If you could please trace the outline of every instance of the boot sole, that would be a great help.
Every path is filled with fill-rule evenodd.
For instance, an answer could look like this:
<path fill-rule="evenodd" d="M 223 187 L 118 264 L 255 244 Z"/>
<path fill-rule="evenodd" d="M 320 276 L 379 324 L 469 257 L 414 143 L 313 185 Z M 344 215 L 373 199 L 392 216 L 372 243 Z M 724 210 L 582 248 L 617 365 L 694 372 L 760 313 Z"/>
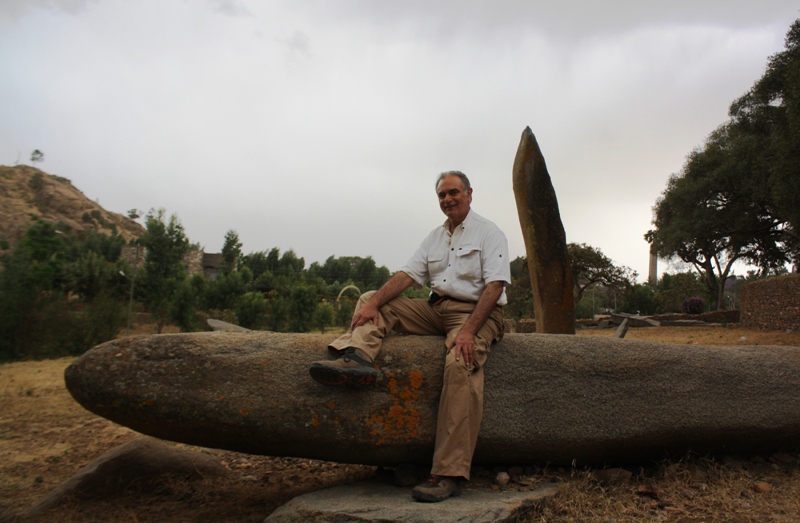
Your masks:
<path fill-rule="evenodd" d="M 461 488 L 448 495 L 436 495 L 426 492 L 418 490 L 412 490 L 412 498 L 418 501 L 427 502 L 440 502 L 450 498 L 451 497 L 456 497 L 460 496 L 461 492 Z"/>
<path fill-rule="evenodd" d="M 374 383 L 378 373 L 376 369 L 337 369 L 329 366 L 317 364 L 312 364 L 309 369 L 310 376 L 318 382 L 327 385 L 342 385 L 350 383 L 362 386 L 368 386 Z"/>

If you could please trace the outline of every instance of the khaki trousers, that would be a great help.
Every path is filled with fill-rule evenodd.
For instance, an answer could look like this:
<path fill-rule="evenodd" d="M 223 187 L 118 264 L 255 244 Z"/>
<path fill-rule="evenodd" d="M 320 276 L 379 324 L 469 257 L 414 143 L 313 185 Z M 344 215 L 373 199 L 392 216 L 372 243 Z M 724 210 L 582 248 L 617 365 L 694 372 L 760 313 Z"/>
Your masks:
<path fill-rule="evenodd" d="M 475 337 L 475 359 L 468 367 L 463 360 L 455 361 L 455 351 L 449 351 L 445 356 L 444 382 L 439 405 L 434 453 L 431 474 L 446 476 L 459 476 L 469 479 L 472 459 L 482 419 L 484 379 L 483 369 L 491 344 L 501 339 L 504 331 L 502 306 L 497 306 Z M 374 361 L 380 349 L 383 338 L 392 330 L 401 333 L 421 335 L 446 335 L 446 346 L 452 342 L 474 309 L 475 304 L 446 300 L 438 305 L 430 305 L 426 300 L 406 298 L 400 295 L 380 308 L 378 326 L 370 322 L 346 333 L 331 343 L 329 348 L 336 352 L 352 347 L 361 349 Z M 362 295 L 358 303 L 357 310 L 364 306 L 374 294 L 373 290 Z"/>

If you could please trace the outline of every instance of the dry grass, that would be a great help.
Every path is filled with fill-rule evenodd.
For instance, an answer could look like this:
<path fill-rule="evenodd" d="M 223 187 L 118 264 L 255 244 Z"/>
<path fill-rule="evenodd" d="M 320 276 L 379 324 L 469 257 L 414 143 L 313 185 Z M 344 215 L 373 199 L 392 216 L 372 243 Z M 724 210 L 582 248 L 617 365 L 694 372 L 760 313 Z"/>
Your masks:
<path fill-rule="evenodd" d="M 619 522 L 646 521 L 693 522 L 800 522 L 800 478 L 797 471 L 798 454 L 788 453 L 769 456 L 708 457 L 691 455 L 674 462 L 646 464 L 630 469 L 631 479 L 620 484 L 603 484 L 591 470 L 535 470 L 533 481 L 559 480 L 559 495 L 547 505 L 520 518 L 523 523 Z M 0 364 L 0 514 L 0 521 L 24 521 L 16 517 L 70 476 L 111 448 L 137 437 L 135 432 L 88 413 L 73 401 L 63 385 L 63 371 L 72 359 Z M 186 522 L 217 521 L 242 522 L 261 521 L 273 510 L 296 495 L 374 474 L 374 469 L 292 458 L 268 457 L 192 448 L 218 456 L 230 471 L 225 477 L 192 481 L 174 477 L 154 478 L 116 496 L 99 499 L 71 499 L 35 521 L 84 522 Z M 800 345 L 799 333 L 765 332 L 719 327 L 674 327 L 630 330 L 626 338 L 697 344 L 764 344 Z M 481 479 L 478 474 L 469 488 L 490 488 L 488 475 Z M 613 330 L 583 330 L 578 334 L 612 336 Z M 151 326 L 134 326 L 134 334 L 150 333 Z M 506 488 L 528 488 L 513 483 Z"/>

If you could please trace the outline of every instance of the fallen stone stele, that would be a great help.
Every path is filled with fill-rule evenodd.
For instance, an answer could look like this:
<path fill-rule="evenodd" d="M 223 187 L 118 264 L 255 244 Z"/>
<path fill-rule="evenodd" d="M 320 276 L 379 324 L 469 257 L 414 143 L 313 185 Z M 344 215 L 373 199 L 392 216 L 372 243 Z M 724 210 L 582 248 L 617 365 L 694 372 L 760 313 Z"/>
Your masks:
<path fill-rule="evenodd" d="M 73 363 L 65 372 L 67 388 L 78 402 L 93 412 L 150 436 L 197 445 L 265 455 L 288 456 L 372 465 L 425 464 L 431 460 L 444 354 L 442 337 L 389 336 L 376 362 L 380 370 L 377 385 L 366 390 L 327 387 L 309 379 L 308 363 L 325 357 L 329 336 L 295 334 L 214 332 L 210 333 L 157 335 L 123 338 L 95 347 Z M 493 347 L 486 368 L 485 414 L 474 459 L 476 465 L 547 463 L 579 466 L 664 457 L 666 453 L 773 451 L 800 443 L 800 348 L 760 346 L 693 346 L 571 335 L 510 334 Z"/>

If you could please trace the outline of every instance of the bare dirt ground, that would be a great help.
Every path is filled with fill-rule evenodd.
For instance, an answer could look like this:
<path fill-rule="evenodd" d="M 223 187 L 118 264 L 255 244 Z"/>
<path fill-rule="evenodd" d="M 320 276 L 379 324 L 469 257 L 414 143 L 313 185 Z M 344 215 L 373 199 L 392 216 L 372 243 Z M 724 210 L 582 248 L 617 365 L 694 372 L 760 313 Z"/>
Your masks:
<path fill-rule="evenodd" d="M 686 456 L 679 460 L 630 468 L 631 478 L 619 483 L 598 482 L 597 471 L 560 469 L 528 469 L 530 485 L 510 484 L 505 489 L 533 488 L 538 481 L 559 480 L 559 494 L 552 502 L 525 515 L 521 522 L 625 522 L 629 521 L 722 522 L 800 522 L 800 478 L 798 452 L 791 450 L 768 456 Z M 0 364 L 0 521 L 32 521 L 21 517 L 22 512 L 81 469 L 112 448 L 138 437 L 137 433 L 89 413 L 72 400 L 63 383 L 63 371 L 72 359 L 32 362 Z M 63 502 L 34 521 L 85 522 L 260 522 L 280 505 L 299 494 L 377 474 L 376 468 L 292 458 L 256 456 L 177 445 L 216 456 L 230 471 L 225 477 L 190 481 L 170 476 L 135 485 L 118 495 L 99 498 L 68 498 Z M 800 333 L 754 331 L 732 327 L 667 327 L 629 330 L 626 338 L 700 345 L 800 345 Z M 477 471 L 471 488 L 491 488 L 489 471 Z M 613 330 L 580 330 L 579 335 L 612 336 Z"/>

